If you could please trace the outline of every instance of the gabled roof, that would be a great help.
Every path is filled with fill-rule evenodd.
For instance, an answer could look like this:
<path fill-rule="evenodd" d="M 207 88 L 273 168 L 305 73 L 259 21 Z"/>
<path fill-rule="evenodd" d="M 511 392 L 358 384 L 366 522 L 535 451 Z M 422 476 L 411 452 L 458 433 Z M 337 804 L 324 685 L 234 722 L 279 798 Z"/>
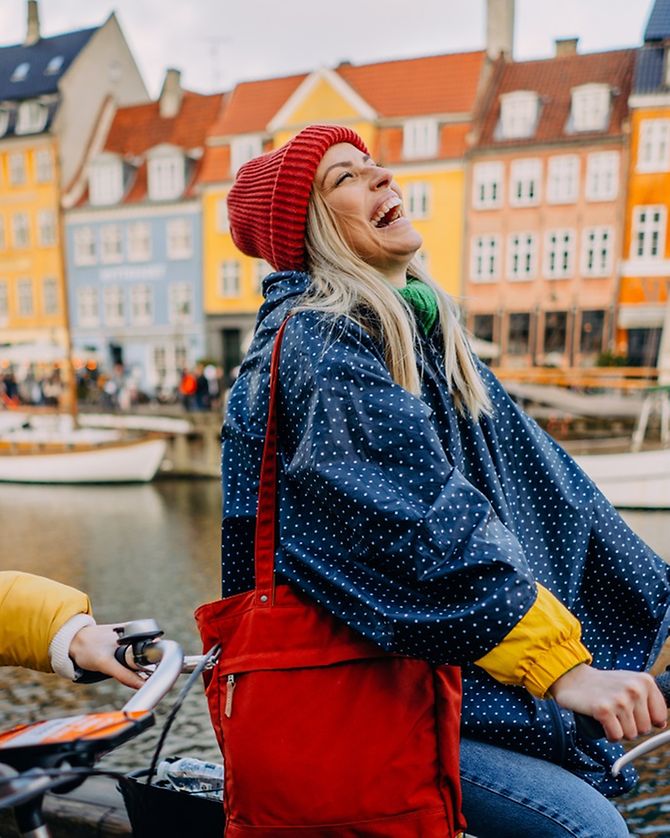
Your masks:
<path fill-rule="evenodd" d="M 486 56 L 485 51 L 477 51 L 381 62 L 358 66 L 343 63 L 336 68 L 336 72 L 382 117 L 426 116 L 444 113 L 470 113 L 473 108 Z"/>
<path fill-rule="evenodd" d="M 228 97 L 225 109 L 210 131 L 210 136 L 226 136 L 240 134 L 265 132 L 269 122 L 308 74 L 299 74 L 291 76 L 239 83 Z"/>
<path fill-rule="evenodd" d="M 563 140 L 586 139 L 607 136 L 617 136 L 622 133 L 623 121 L 627 113 L 627 103 L 631 88 L 635 54 L 635 50 L 630 49 L 596 53 L 569 55 L 540 60 L 501 64 L 491 100 L 492 105 L 482 116 L 477 132 L 479 137 L 476 147 L 526 145 Z M 570 133 L 566 131 L 570 114 L 572 88 L 587 84 L 608 84 L 613 91 L 609 123 L 605 131 Z M 535 134 L 528 139 L 496 139 L 495 132 L 500 116 L 500 95 L 516 91 L 534 91 L 540 95 L 540 112 Z"/>
<path fill-rule="evenodd" d="M 12 100 L 17 101 L 57 92 L 60 78 L 65 74 L 76 57 L 100 27 L 80 30 L 38 40 L 35 44 L 28 46 L 22 44 L 0 47 L 0 100 Z M 29 64 L 28 71 L 24 79 L 20 81 L 12 81 L 11 78 L 17 67 L 24 63 Z M 50 62 L 60 56 L 63 60 L 56 72 L 45 73 Z"/>
<path fill-rule="evenodd" d="M 670 0 L 655 0 L 645 31 L 644 38 L 645 42 L 654 41 L 661 41 L 670 38 Z"/>

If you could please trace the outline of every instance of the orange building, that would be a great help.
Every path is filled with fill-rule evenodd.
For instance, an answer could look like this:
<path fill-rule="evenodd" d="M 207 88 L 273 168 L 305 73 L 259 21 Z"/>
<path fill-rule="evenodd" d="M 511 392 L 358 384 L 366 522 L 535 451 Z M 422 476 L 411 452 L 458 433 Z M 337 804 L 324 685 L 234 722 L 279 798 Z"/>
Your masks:
<path fill-rule="evenodd" d="M 466 238 L 463 269 L 465 302 L 469 328 L 479 337 L 498 344 L 502 364 L 579 365 L 593 363 L 598 354 L 611 346 L 614 334 L 620 251 L 624 227 L 627 156 L 626 124 L 635 54 L 634 49 L 578 55 L 576 39 L 557 41 L 555 58 L 514 63 L 499 61 L 473 133 L 473 143 L 468 158 Z"/>

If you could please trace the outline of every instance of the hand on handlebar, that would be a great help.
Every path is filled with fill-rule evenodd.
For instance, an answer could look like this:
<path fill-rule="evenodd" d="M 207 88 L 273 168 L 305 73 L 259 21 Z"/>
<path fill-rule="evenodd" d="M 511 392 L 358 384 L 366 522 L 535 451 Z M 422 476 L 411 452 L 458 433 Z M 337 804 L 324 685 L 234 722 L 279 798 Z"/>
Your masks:
<path fill-rule="evenodd" d="M 93 672 L 100 672 L 113 677 L 121 683 L 135 689 L 141 688 L 145 681 L 139 674 L 124 667 L 114 658 L 114 653 L 118 646 L 118 635 L 114 630 L 114 625 L 89 625 L 79 630 L 72 640 L 70 646 L 69 653 L 76 666 L 83 670 L 89 670 Z"/>
<path fill-rule="evenodd" d="M 666 725 L 668 712 L 665 701 L 653 678 L 646 673 L 619 670 L 613 671 L 599 670 L 585 664 L 580 664 L 557 679 L 550 689 L 550 693 L 560 706 L 591 717 L 600 722 L 609 741 L 633 738 L 651 732 L 653 726 L 663 729 Z"/>

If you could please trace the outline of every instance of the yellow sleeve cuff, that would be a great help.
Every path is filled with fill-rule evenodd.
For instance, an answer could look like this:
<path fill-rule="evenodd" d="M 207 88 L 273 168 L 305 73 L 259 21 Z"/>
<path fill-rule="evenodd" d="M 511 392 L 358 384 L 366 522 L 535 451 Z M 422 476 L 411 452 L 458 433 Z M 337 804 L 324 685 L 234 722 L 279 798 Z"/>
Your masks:
<path fill-rule="evenodd" d="M 538 584 L 536 601 L 526 614 L 495 648 L 475 662 L 497 680 L 503 683 L 523 686 L 537 698 L 544 698 L 552 684 L 562 675 L 579 664 L 592 662 L 591 655 L 581 642 L 581 624 L 546 588 Z"/>

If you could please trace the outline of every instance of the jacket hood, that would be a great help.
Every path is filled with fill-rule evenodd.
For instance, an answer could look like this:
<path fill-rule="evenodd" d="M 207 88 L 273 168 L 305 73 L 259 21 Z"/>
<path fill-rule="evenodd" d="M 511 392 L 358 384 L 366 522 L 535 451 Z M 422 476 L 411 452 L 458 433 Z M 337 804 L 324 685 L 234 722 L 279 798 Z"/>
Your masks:
<path fill-rule="evenodd" d="M 292 298 L 296 298 L 305 293 L 310 283 L 310 276 L 305 272 L 289 270 L 273 272 L 265 277 L 262 284 L 262 292 L 265 300 L 260 309 L 258 319 L 258 324 L 279 306 Z"/>

